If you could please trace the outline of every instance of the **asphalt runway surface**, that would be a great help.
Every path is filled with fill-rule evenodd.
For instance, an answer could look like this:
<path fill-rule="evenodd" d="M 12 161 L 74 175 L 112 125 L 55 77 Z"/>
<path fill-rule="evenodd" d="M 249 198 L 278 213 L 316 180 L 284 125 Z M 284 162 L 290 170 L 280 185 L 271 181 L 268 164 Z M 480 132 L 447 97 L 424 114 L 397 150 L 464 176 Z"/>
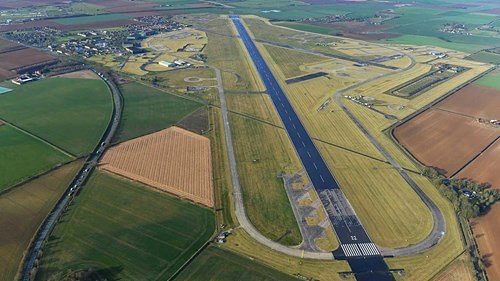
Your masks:
<path fill-rule="evenodd" d="M 361 281 L 370 280 L 394 280 L 376 245 L 372 242 L 356 215 L 352 207 L 341 190 L 339 184 L 330 171 L 283 91 L 238 16 L 230 16 L 265 86 L 304 167 L 327 212 L 341 245 L 338 249 L 333 252 L 335 258 L 347 260 L 357 280 Z"/>

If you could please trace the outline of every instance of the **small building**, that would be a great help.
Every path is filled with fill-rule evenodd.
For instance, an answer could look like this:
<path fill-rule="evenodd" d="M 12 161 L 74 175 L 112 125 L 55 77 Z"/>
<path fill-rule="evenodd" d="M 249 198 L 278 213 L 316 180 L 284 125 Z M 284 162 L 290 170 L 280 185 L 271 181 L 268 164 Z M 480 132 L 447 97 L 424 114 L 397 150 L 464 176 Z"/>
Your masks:
<path fill-rule="evenodd" d="M 27 74 L 23 74 L 18 77 L 14 79 L 11 80 L 11 82 L 15 84 L 20 85 L 30 82 L 38 80 L 39 78 L 38 76 L 34 76 Z"/>
<path fill-rule="evenodd" d="M 166 67 L 172 67 L 176 66 L 176 64 L 172 62 L 166 61 L 160 61 L 159 64 Z"/>

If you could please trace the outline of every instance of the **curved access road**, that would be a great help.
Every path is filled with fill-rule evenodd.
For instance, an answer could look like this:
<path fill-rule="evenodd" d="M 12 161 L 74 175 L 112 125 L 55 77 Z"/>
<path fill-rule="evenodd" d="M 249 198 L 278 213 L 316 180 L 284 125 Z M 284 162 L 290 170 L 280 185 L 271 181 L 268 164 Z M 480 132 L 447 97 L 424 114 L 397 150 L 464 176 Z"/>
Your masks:
<path fill-rule="evenodd" d="M 122 107 L 122 97 L 118 88 L 110 78 L 103 74 L 93 70 L 98 74 L 107 85 L 111 94 L 113 102 L 112 114 L 106 130 L 103 134 L 99 142 L 92 153 L 88 156 L 86 162 L 62 195 L 52 210 L 43 222 L 34 237 L 28 249 L 28 252 L 24 258 L 22 266 L 21 276 L 21 280 L 26 281 L 32 280 L 32 275 L 36 262 L 39 257 L 46 240 L 50 234 L 73 197 L 77 194 L 94 169 L 105 150 L 110 143 L 117 129 L 121 119 Z"/>
<path fill-rule="evenodd" d="M 442 238 L 446 231 L 446 223 L 443 215 L 441 211 L 437 206 L 418 185 L 408 174 L 394 158 L 376 139 L 365 126 L 352 112 L 349 108 L 344 105 L 343 101 L 342 94 L 362 85 L 382 77 L 380 75 L 371 79 L 366 80 L 360 83 L 357 83 L 345 89 L 335 92 L 333 96 L 335 101 L 383 156 L 384 156 L 391 165 L 420 198 L 431 212 L 433 220 L 433 226 L 431 231 L 427 237 L 418 243 L 406 247 L 398 248 L 387 248 L 379 247 L 382 254 L 388 256 L 404 256 L 419 253 L 428 249 L 437 244 Z M 412 62 L 409 66 L 397 72 L 408 70 L 415 65 L 415 61 L 413 57 L 409 56 Z M 389 76 L 396 73 L 389 73 L 382 76 Z M 330 100 L 327 100 L 322 106 L 326 106 Z"/>

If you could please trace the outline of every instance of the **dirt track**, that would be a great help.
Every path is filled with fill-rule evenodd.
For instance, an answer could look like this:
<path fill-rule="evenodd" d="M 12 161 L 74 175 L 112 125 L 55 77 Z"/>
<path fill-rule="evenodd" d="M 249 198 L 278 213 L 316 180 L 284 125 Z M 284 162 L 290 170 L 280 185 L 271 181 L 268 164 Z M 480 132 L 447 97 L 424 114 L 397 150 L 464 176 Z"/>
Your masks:
<path fill-rule="evenodd" d="M 109 171 L 146 184 L 162 190 L 210 207 L 214 206 L 210 143 L 207 138 L 177 127 L 172 127 L 167 129 L 119 144 L 108 150 L 101 161 L 102 168 Z"/>
<path fill-rule="evenodd" d="M 500 224 L 498 223 L 500 220 L 500 204 L 495 204 L 488 214 L 475 220 L 473 223 L 473 232 L 479 247 L 480 254 L 485 261 L 486 269 L 489 280 L 500 280 Z"/>

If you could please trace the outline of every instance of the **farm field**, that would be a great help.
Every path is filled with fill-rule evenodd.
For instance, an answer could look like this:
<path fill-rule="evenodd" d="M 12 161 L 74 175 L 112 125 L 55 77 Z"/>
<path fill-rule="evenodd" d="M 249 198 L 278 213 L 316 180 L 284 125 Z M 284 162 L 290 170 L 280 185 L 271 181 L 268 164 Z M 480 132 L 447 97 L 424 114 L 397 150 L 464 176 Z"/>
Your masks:
<path fill-rule="evenodd" d="M 296 278 L 270 268 L 265 265 L 234 253 L 214 246 L 211 246 L 206 249 L 196 258 L 192 261 L 190 265 L 183 270 L 179 276 L 173 279 L 179 281 L 186 280 L 193 281 L 200 280 L 198 281 L 207 280 L 227 281 L 238 280 L 242 281 L 259 280 L 297 280 Z"/>
<path fill-rule="evenodd" d="M 479 85 L 495 88 L 498 90 L 500 90 L 500 71 L 496 70 L 476 81 L 475 83 Z"/>
<path fill-rule="evenodd" d="M 48 78 L 38 81 L 23 85 L 6 94 L 0 95 L 0 117 L 76 156 L 81 156 L 91 152 L 107 127 L 111 112 L 111 98 L 106 84 L 100 80 L 65 78 Z"/>
<path fill-rule="evenodd" d="M 57 201 L 83 163 L 82 161 L 74 161 L 44 175 L 25 183 L 6 193 L 0 195 L 0 231 L 0 261 L 2 265 L 0 268 L 0 280 L 12 280 L 13 281 L 25 250 L 38 227 Z"/>
<path fill-rule="evenodd" d="M 472 270 L 471 264 L 467 256 L 465 254 L 461 257 L 460 257 L 434 278 L 431 280 L 436 281 L 454 281 L 458 280 L 465 281 L 474 281 L 475 279 Z"/>
<path fill-rule="evenodd" d="M 40 51 L 30 48 L 24 48 L 22 49 L 16 50 L 8 52 L 0 53 L 0 68 L 8 70 L 15 70 L 32 65 L 45 64 L 57 61 L 54 57 Z"/>
<path fill-rule="evenodd" d="M 215 225 L 213 211 L 192 204 L 160 192 L 154 191 L 143 185 L 96 170 L 64 218 L 56 227 L 45 249 L 37 279 L 44 280 L 51 278 L 58 280 L 62 279 L 68 270 L 82 270 L 91 267 L 99 273 L 100 278 L 110 280 L 151 280 L 155 279 L 164 280 L 173 275 L 187 259 L 199 249 L 213 234 Z"/>
<path fill-rule="evenodd" d="M 158 131 L 168 127 L 176 123 L 184 117 L 201 107 L 201 103 L 168 94 L 157 89 L 137 83 L 121 84 L 122 93 L 124 98 L 124 105 L 122 117 L 122 121 L 113 142 L 120 142 Z"/>
<path fill-rule="evenodd" d="M 450 111 L 476 118 L 495 119 L 500 119 L 500 112 L 497 107 L 500 103 L 500 90 L 490 87 L 473 84 L 470 84 L 434 106 L 447 111 Z"/>
<path fill-rule="evenodd" d="M 22 45 L 8 40 L 0 39 L 0 81 L 5 79 L 14 77 L 17 70 L 34 65 L 41 64 L 39 65 L 48 64 L 58 61 L 50 55 L 34 49 L 26 47 Z"/>
<path fill-rule="evenodd" d="M 435 168 L 442 173 L 448 176 L 453 175 L 471 159 L 496 138 L 498 134 L 495 129 L 482 124 L 471 118 L 441 110 L 432 108 L 418 115 L 410 121 L 399 126 L 395 129 L 394 134 L 397 140 L 417 159 L 426 166 L 430 166 Z M 432 140 L 433 144 L 431 147 L 426 140 Z"/>
<path fill-rule="evenodd" d="M 55 19 L 54 21 L 57 23 L 65 25 L 66 25 L 89 24 L 102 22 L 128 19 L 130 18 L 125 15 L 116 13 L 118 14 L 107 14 L 88 16 L 84 16 L 74 17 Z"/>
<path fill-rule="evenodd" d="M 2 190 L 6 189 L 13 185 L 21 182 L 35 175 L 46 171 L 64 162 L 71 160 L 70 157 L 42 142 L 6 124 L 0 126 L 0 195 Z"/>
<path fill-rule="evenodd" d="M 469 164 L 454 177 L 459 178 L 469 178 L 479 183 L 488 183 L 492 185 L 490 187 L 500 189 L 500 175 L 498 172 L 498 168 L 500 165 L 500 139 L 497 139 L 494 144 L 489 147 L 479 156 L 473 162 Z"/>
<path fill-rule="evenodd" d="M 498 250 L 500 247 L 500 226 L 498 222 L 500 214 L 500 203 L 492 206 L 491 210 L 485 215 L 476 219 L 472 222 L 472 226 L 474 235 L 479 248 L 479 253 L 484 260 L 486 265 L 486 270 L 489 280 L 498 280 L 500 277 L 500 271 L 499 254 Z"/>
<path fill-rule="evenodd" d="M 106 170 L 133 180 L 138 181 L 156 188 L 210 207 L 214 205 L 214 196 L 212 182 L 212 172 L 210 142 L 208 138 L 196 134 L 177 127 L 171 127 L 161 131 L 121 143 L 113 147 L 106 152 L 100 163 L 101 167 Z"/>

